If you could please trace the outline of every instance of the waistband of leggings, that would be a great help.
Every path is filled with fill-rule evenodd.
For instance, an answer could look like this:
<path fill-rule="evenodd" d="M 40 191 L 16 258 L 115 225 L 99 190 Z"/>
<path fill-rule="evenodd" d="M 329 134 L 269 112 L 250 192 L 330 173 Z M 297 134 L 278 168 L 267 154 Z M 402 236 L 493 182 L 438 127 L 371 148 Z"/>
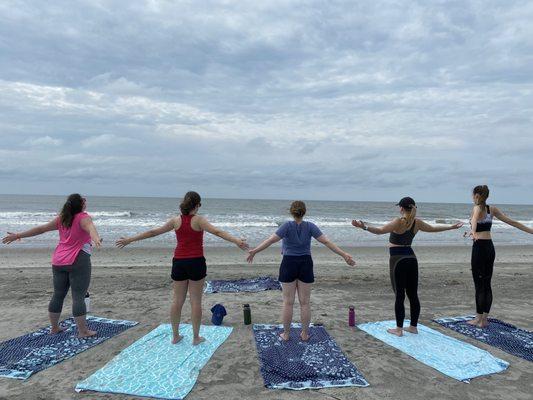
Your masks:
<path fill-rule="evenodd" d="M 392 246 L 394 247 L 389 247 L 389 252 L 390 256 L 405 255 L 412 255 L 414 256 L 415 254 L 411 246 Z"/>
<path fill-rule="evenodd" d="M 477 240 L 473 241 L 473 245 L 493 245 L 493 243 L 492 239 L 475 239 Z"/>

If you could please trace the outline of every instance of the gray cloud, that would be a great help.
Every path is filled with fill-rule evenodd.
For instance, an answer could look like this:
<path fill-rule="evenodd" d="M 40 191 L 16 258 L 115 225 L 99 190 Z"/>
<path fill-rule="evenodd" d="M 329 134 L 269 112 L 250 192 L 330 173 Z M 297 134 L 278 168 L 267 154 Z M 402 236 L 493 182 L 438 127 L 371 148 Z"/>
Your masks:
<path fill-rule="evenodd" d="M 412 192 L 422 200 L 468 201 L 464 194 L 479 181 L 490 184 L 499 201 L 522 201 L 533 193 L 526 183 L 533 178 L 532 144 L 533 80 L 531 73 L 533 62 L 533 3 L 509 0 L 504 10 L 498 2 L 344 2 L 203 2 L 199 3 L 154 1 L 127 4 L 113 1 L 44 4 L 36 1 L 8 2 L 0 3 L 0 192 L 66 192 L 77 190 L 97 194 L 142 194 L 173 195 L 192 186 L 209 196 L 356 199 L 397 199 L 397 193 Z"/>

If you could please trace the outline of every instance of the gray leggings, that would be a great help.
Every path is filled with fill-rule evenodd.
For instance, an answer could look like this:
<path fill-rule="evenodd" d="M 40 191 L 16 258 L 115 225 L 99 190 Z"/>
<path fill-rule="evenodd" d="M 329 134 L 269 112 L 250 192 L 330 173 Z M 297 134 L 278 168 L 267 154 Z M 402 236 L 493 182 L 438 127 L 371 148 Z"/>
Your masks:
<path fill-rule="evenodd" d="M 91 270 L 91 264 L 90 255 L 81 250 L 75 260 L 74 264 L 65 266 L 52 266 L 53 274 L 53 279 L 54 293 L 48 307 L 49 312 L 54 313 L 61 313 L 64 299 L 68 293 L 69 287 L 71 288 L 73 303 L 72 308 L 73 316 L 78 317 L 86 314 L 85 296 L 90 284 Z"/>

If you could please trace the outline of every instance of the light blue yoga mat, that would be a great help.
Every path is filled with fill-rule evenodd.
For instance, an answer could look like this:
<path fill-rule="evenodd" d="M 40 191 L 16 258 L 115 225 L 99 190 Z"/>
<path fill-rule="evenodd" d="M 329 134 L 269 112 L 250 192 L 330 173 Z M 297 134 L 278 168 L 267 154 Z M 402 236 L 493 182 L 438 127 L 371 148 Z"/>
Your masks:
<path fill-rule="evenodd" d="M 220 326 L 202 326 L 199 334 L 207 340 L 196 346 L 192 346 L 192 326 L 188 324 L 180 324 L 180 334 L 185 337 L 177 344 L 171 344 L 172 333 L 170 324 L 163 324 L 158 327 L 125 349 L 99 370 L 76 386 L 78 392 L 86 390 L 168 399 L 183 399 L 192 389 L 195 384 L 200 371 L 217 349 L 229 336 L 233 328 Z"/>
<path fill-rule="evenodd" d="M 418 328 L 419 334 L 411 334 L 404 331 L 404 336 L 398 337 L 388 333 L 387 329 L 396 327 L 396 320 L 359 324 L 358 328 L 444 374 L 461 381 L 468 383 L 470 379 L 489 374 L 501 372 L 508 368 L 509 363 L 493 356 L 486 351 L 443 334 L 435 330 L 419 324 Z M 406 324 L 410 324 L 407 319 Z"/>

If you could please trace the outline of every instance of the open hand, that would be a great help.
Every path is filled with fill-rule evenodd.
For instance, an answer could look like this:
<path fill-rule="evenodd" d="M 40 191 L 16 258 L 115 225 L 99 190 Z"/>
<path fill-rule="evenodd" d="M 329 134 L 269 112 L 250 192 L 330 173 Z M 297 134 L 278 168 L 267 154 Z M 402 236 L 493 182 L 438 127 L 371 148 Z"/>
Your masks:
<path fill-rule="evenodd" d="M 115 245 L 120 248 L 123 248 L 132 242 L 131 241 L 129 238 L 125 237 L 121 237 L 120 239 L 116 241 Z"/>
<path fill-rule="evenodd" d="M 343 257 L 346 263 L 350 266 L 355 266 L 356 263 L 355 262 L 350 254 L 345 254 Z"/>
<path fill-rule="evenodd" d="M 363 229 L 365 226 L 364 222 L 361 220 L 352 220 L 351 224 L 355 227 L 358 228 Z"/>
<path fill-rule="evenodd" d="M 103 241 L 103 239 L 99 237 L 97 239 L 93 241 L 95 247 L 98 249 L 100 248 Z"/>
<path fill-rule="evenodd" d="M 21 240 L 20 239 L 17 233 L 7 232 L 7 236 L 6 236 L 2 239 L 2 243 L 5 244 L 9 244 L 17 240 Z"/>
<path fill-rule="evenodd" d="M 464 224 L 463 222 L 459 222 L 457 223 L 452 225 L 451 228 L 453 229 L 457 229 L 461 228 Z"/>
<path fill-rule="evenodd" d="M 249 264 L 252 264 L 253 262 L 254 257 L 256 253 L 252 250 L 250 250 L 248 255 L 247 259 L 246 259 Z"/>
<path fill-rule="evenodd" d="M 247 251 L 249 249 L 249 245 L 247 244 L 246 239 L 242 238 L 238 240 L 236 244 L 241 250 Z"/>

